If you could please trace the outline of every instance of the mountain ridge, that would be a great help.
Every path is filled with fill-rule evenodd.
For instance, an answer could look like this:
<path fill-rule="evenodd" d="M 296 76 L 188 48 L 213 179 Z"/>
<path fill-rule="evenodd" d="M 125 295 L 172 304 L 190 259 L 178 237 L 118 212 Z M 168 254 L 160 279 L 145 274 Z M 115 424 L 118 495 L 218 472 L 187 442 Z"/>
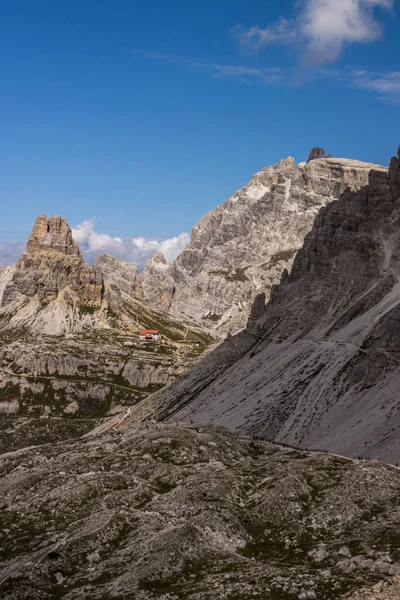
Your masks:
<path fill-rule="evenodd" d="M 121 410 L 161 387 L 183 372 L 215 342 L 215 338 L 194 325 L 159 310 L 152 309 L 142 302 L 137 281 L 137 267 L 126 264 L 123 271 L 119 260 L 106 256 L 93 266 L 85 263 L 66 220 L 58 216 L 38 215 L 25 251 L 15 266 L 0 270 L 0 388 L 1 392 L 0 413 L 28 416 L 71 417 L 101 417 Z M 150 327 L 162 330 L 162 343 L 146 345 L 140 343 L 139 330 Z M 196 338 L 201 342 L 195 348 L 190 342 Z M 7 428 L 7 421 L 0 424 Z"/>
<path fill-rule="evenodd" d="M 284 270 L 291 267 L 296 251 L 301 247 L 304 237 L 309 231 L 320 208 L 339 198 L 340 194 L 348 187 L 355 191 L 367 184 L 369 171 L 374 168 L 387 173 L 387 168 L 356 160 L 317 157 L 309 162 L 296 164 L 293 158 L 284 159 L 278 164 L 264 168 L 253 176 L 250 182 L 243 187 L 224 203 L 206 215 L 194 226 L 190 242 L 175 261 L 173 267 L 174 291 L 169 309 L 172 314 L 185 316 L 223 336 L 229 331 L 236 332 L 244 327 L 250 312 L 251 305 L 258 293 L 264 291 L 268 300 L 270 289 L 278 282 Z"/>
<path fill-rule="evenodd" d="M 150 397 L 132 411 L 131 420 L 156 417 L 160 420 L 210 422 L 250 434 L 263 435 L 295 446 L 325 448 L 350 456 L 368 455 L 390 462 L 398 462 L 400 450 L 399 439 L 400 417 L 396 401 L 400 351 L 395 333 L 399 306 L 400 237 L 396 223 L 400 223 L 400 160 L 393 157 L 388 175 L 383 171 L 370 171 L 368 186 L 355 193 L 346 191 L 339 200 L 322 209 L 296 257 L 290 274 L 284 273 L 280 284 L 273 287 L 269 303 L 265 306 L 261 296 L 253 306 L 253 313 L 244 331 L 230 338 L 165 390 Z"/>

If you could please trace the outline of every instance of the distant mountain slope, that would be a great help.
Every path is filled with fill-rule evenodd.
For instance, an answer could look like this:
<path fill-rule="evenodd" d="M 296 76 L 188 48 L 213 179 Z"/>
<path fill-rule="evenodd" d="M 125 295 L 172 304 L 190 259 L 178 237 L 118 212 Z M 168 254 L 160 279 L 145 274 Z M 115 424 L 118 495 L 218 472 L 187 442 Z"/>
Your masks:
<path fill-rule="evenodd" d="M 17 413 L 25 415 L 103 416 L 125 405 L 130 405 L 169 382 L 192 365 L 215 341 L 211 334 L 161 311 L 149 308 L 135 295 L 140 287 L 137 281 L 137 266 L 125 264 L 111 257 L 104 257 L 93 266 L 87 265 L 73 239 L 69 225 L 63 217 L 40 215 L 29 238 L 26 252 L 14 267 L 0 271 L 0 413 Z M 162 332 L 162 344 L 140 344 L 138 332 L 143 328 L 156 328 Z M 201 344 L 195 347 L 189 342 L 196 339 Z"/>
<path fill-rule="evenodd" d="M 251 434 L 257 434 L 302 447 L 318 447 L 353 456 L 366 455 L 394 462 L 400 459 L 400 410 L 398 393 L 400 382 L 400 160 L 394 157 L 388 175 L 382 170 L 370 172 L 369 185 L 357 193 L 348 191 L 337 201 L 322 209 L 296 258 L 290 276 L 286 273 L 281 284 L 273 288 L 270 301 L 264 309 L 263 297 L 256 300 L 246 331 L 228 340 L 167 389 L 150 397 L 132 413 L 132 420 L 154 416 L 161 419 L 216 423 Z"/>
<path fill-rule="evenodd" d="M 205 216 L 193 229 L 190 243 L 175 261 L 173 273 L 175 288 L 170 307 L 172 314 L 190 319 L 223 335 L 229 331 L 236 332 L 245 326 L 252 302 L 260 291 L 265 292 L 268 299 L 272 285 L 278 283 L 285 268 L 290 268 L 296 253 L 310 229 L 320 208 L 337 199 L 347 186 L 357 191 L 367 184 L 369 171 L 373 168 L 385 172 L 386 168 L 354 160 L 345 159 L 323 158 L 324 153 L 320 149 L 314 155 L 321 157 L 313 161 L 313 152 L 309 162 L 296 165 L 294 159 L 289 158 L 276 165 L 268 167 L 253 176 L 252 180 L 222 205 Z"/>

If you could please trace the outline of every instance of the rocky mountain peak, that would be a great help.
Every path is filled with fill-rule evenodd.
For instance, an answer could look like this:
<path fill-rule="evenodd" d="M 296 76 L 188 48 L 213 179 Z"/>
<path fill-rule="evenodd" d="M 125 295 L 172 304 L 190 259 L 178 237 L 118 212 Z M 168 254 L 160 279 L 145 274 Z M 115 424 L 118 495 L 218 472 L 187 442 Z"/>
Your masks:
<path fill-rule="evenodd" d="M 315 147 L 311 150 L 307 163 L 308 163 L 314 160 L 328 158 L 333 158 L 333 155 L 329 154 L 325 156 L 325 150 L 319 147 Z"/>
<path fill-rule="evenodd" d="M 133 263 L 128 263 L 108 254 L 98 256 L 93 267 L 102 273 L 107 282 L 115 286 L 120 290 L 128 294 L 137 298 L 142 298 L 142 294 L 140 278 L 137 265 Z"/>
<path fill-rule="evenodd" d="M 30 303 L 30 308 L 26 309 L 32 319 L 39 308 L 45 306 L 51 306 L 53 310 L 50 318 L 44 317 L 40 324 L 50 333 L 61 330 L 65 326 L 66 320 L 59 317 L 60 306 L 64 311 L 66 306 L 79 304 L 100 307 L 102 303 L 104 294 L 104 281 L 102 273 L 84 262 L 78 246 L 72 238 L 72 231 L 65 218 L 54 215 L 49 218 L 45 215 L 39 215 L 36 221 L 28 241 L 27 250 L 20 258 L 11 274 L 7 276 L 1 299 L 1 306 L 9 306 L 11 310 L 15 303 Z"/>
<path fill-rule="evenodd" d="M 154 263 L 156 264 L 160 264 L 167 265 L 169 264 L 166 259 L 163 253 L 159 251 L 157 252 L 156 252 L 150 260 Z"/>
<path fill-rule="evenodd" d="M 258 294 L 265 293 L 268 300 L 272 286 L 278 284 L 285 269 L 290 269 L 296 252 L 301 246 L 305 236 L 311 229 L 315 218 L 321 208 L 338 199 L 346 188 L 356 191 L 367 185 L 370 169 L 379 170 L 387 175 L 387 168 L 355 160 L 330 158 L 320 149 L 312 152 L 313 160 L 307 164 L 303 163 L 297 164 L 293 158 L 282 159 L 278 164 L 266 167 L 252 177 L 251 181 L 220 206 L 205 216 L 193 229 L 190 242 L 176 260 L 173 267 L 174 291 L 169 309 L 175 315 L 184 315 L 204 327 L 212 329 L 223 335 L 230 331 L 238 331 L 246 325 L 252 303 Z"/>
<path fill-rule="evenodd" d="M 147 263 L 141 275 L 141 281 L 144 301 L 149 305 L 159 310 L 168 310 L 171 304 L 175 287 L 175 283 L 173 277 L 173 267 L 167 261 L 162 252 L 156 252 L 153 256 Z"/>
<path fill-rule="evenodd" d="M 400 445 L 398 433 L 400 426 L 398 403 L 400 339 L 397 334 L 400 321 L 400 156 L 392 158 L 389 171 L 375 167 L 368 170 L 368 184 L 357 191 L 346 189 L 339 199 L 321 208 L 295 259 L 289 275 L 284 274 L 279 285 L 273 286 L 269 301 L 265 307 L 262 295 L 256 298 L 246 329 L 222 344 L 179 382 L 152 398 L 153 416 L 159 419 L 159 406 L 163 419 L 173 414 L 173 421 L 211 422 L 250 434 L 263 435 L 299 447 L 323 448 L 349 456 L 369 456 L 394 463 L 399 460 Z M 311 163 L 307 168 L 318 168 L 326 163 L 334 165 L 346 164 L 345 169 L 354 169 L 358 165 L 342 159 L 323 159 Z M 148 416 L 150 407 L 143 405 L 139 409 Z"/>
<path fill-rule="evenodd" d="M 48 250 L 56 251 L 69 256 L 80 258 L 81 254 L 78 246 L 73 240 L 71 228 L 64 217 L 53 215 L 50 218 L 43 214 L 37 217 L 36 221 L 31 234 L 28 239 L 27 250 L 27 254 L 34 254 L 39 251 Z"/>

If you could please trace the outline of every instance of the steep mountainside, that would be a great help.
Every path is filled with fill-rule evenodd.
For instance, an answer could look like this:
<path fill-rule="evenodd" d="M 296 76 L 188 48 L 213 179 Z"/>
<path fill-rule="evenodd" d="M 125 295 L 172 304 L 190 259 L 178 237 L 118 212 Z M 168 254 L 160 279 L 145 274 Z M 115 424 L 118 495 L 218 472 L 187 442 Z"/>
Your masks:
<path fill-rule="evenodd" d="M 39 417 L 44 414 L 51 415 L 98 417 L 120 409 L 121 405 L 130 405 L 169 382 L 192 365 L 214 340 L 199 329 L 162 312 L 150 309 L 134 295 L 139 291 L 137 267 L 119 262 L 114 270 L 116 258 L 101 256 L 95 266 L 87 265 L 82 258 L 78 247 L 73 240 L 69 224 L 62 217 L 40 215 L 37 220 L 27 246 L 27 250 L 15 266 L 0 273 L 2 290 L 0 308 L 0 413 L 15 414 Z M 141 328 L 161 329 L 163 339 L 161 344 L 140 344 L 138 333 Z M 189 342 L 198 338 L 202 345 L 194 347 Z"/>
<path fill-rule="evenodd" d="M 167 310 L 171 304 L 175 286 L 172 266 L 168 264 L 164 256 L 161 252 L 157 252 L 147 263 L 141 275 L 141 282 L 143 290 L 143 301 L 150 306 L 159 310 Z"/>
<path fill-rule="evenodd" d="M 170 307 L 172 314 L 186 317 L 221 334 L 237 331 L 245 326 L 252 302 L 260 291 L 265 292 L 268 299 L 271 286 L 279 282 L 283 271 L 290 268 L 296 253 L 310 229 L 320 208 L 337 199 L 347 186 L 357 191 L 367 184 L 369 171 L 373 168 L 386 172 L 384 168 L 353 160 L 325 158 L 322 149 L 315 149 L 308 162 L 297 165 L 293 159 L 282 160 L 280 164 L 265 168 L 254 176 L 250 182 L 220 207 L 206 215 L 193 229 L 191 241 L 175 262 L 173 275 L 175 282 L 175 290 Z"/>
<path fill-rule="evenodd" d="M 400 407 L 398 397 L 400 377 L 400 282 L 400 160 L 393 157 L 388 176 L 383 170 L 370 172 L 369 185 L 357 193 L 345 192 L 339 200 L 322 209 L 296 258 L 290 274 L 285 273 L 280 284 L 272 290 L 270 301 L 265 308 L 262 296 L 253 304 L 253 313 L 244 332 L 230 338 L 177 382 L 146 400 L 131 415 L 132 420 L 154 416 L 163 419 L 216 423 L 251 434 L 258 434 L 297 446 L 324 448 L 350 456 L 368 455 L 393 462 L 400 460 Z"/>
<path fill-rule="evenodd" d="M 96 270 L 99 270 L 110 285 L 114 285 L 117 289 L 137 298 L 141 299 L 143 295 L 141 287 L 141 283 L 137 265 L 124 262 L 117 258 L 107 254 L 103 254 L 96 259 L 94 266 Z"/>
<path fill-rule="evenodd" d="M 9 600 L 256 600 L 340 600 L 346 593 L 373 584 L 389 594 L 393 587 L 383 583 L 400 574 L 400 548 L 398 530 L 400 518 L 400 471 L 377 463 L 353 461 L 323 454 L 296 451 L 265 443 L 254 443 L 210 426 L 200 428 L 159 425 L 125 429 L 123 424 L 99 436 L 38 446 L 0 454 L 0 597 Z"/>

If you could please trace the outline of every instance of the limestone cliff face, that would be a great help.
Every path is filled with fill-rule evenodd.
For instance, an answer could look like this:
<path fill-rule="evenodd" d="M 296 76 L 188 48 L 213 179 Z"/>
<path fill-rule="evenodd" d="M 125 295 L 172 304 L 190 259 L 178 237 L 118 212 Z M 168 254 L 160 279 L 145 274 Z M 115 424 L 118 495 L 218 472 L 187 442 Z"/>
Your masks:
<path fill-rule="evenodd" d="M 172 267 L 166 260 L 164 256 L 161 252 L 157 252 L 148 262 L 141 275 L 141 282 L 143 293 L 143 299 L 145 303 L 159 310 L 168 310 L 171 304 L 174 292 L 175 284 L 173 277 L 173 271 Z"/>
<path fill-rule="evenodd" d="M 83 261 L 79 248 L 73 240 L 71 229 L 64 218 L 57 216 L 53 216 L 49 218 L 45 215 L 40 215 L 37 219 L 28 241 L 26 253 L 22 255 L 15 267 L 12 277 L 5 287 L 0 305 L 4 307 L 20 297 L 37 298 L 40 303 L 47 304 L 57 299 L 60 293 L 64 288 L 69 287 L 73 290 L 80 302 L 86 305 L 100 307 L 103 299 L 104 291 L 104 281 L 101 272 L 88 265 Z"/>
<path fill-rule="evenodd" d="M 27 254 L 33 254 L 40 250 L 53 250 L 69 256 L 81 258 L 81 254 L 79 248 L 72 238 L 72 231 L 65 218 L 54 215 L 49 218 L 45 215 L 39 215 L 36 221 L 32 232 L 28 240 L 27 249 Z"/>
<path fill-rule="evenodd" d="M 163 311 L 168 310 L 171 304 L 174 291 L 175 283 L 173 277 L 173 268 L 166 260 L 164 256 L 161 252 L 157 252 L 147 263 L 142 273 L 139 273 L 137 265 L 124 262 L 117 258 L 107 255 L 102 255 L 97 258 L 94 267 L 102 272 L 108 283 L 123 291 L 127 294 L 133 297 L 144 301 L 145 304 L 154 309 Z"/>
<path fill-rule="evenodd" d="M 216 423 L 251 434 L 264 435 L 296 446 L 326 448 L 341 454 L 356 456 L 366 455 L 392 462 L 398 462 L 400 451 L 398 397 L 400 377 L 400 282 L 400 154 L 391 161 L 389 175 L 383 170 L 371 170 L 368 185 L 355 194 L 348 189 L 339 200 L 322 209 L 295 260 L 290 274 L 285 274 L 280 285 L 273 287 L 269 302 L 264 309 L 262 299 L 258 299 L 246 330 L 230 338 L 182 378 L 141 405 L 132 418 L 155 416 L 162 419 Z M 315 160 L 310 165 L 318 165 L 321 161 Z"/>
<path fill-rule="evenodd" d="M 117 258 L 107 254 L 103 254 L 97 258 L 95 263 L 94 268 L 102 273 L 107 282 L 129 295 L 139 298 L 143 298 L 141 279 L 139 274 L 137 265 L 125 262 Z"/>
<path fill-rule="evenodd" d="M 194 227 L 190 243 L 175 262 L 173 272 L 175 290 L 170 307 L 172 314 L 185 316 L 204 326 L 223 334 L 230 330 L 237 331 L 244 327 L 249 315 L 251 305 L 258 293 L 263 292 L 268 300 L 272 286 L 279 282 L 284 270 L 290 268 L 296 253 L 310 229 L 320 208 L 339 198 L 340 194 L 348 187 L 357 191 L 367 184 L 370 170 L 374 168 L 386 173 L 388 169 L 354 160 L 327 158 L 312 159 L 308 164 L 297 164 L 290 158 L 277 165 L 265 168 L 254 176 L 248 185 L 241 189 L 224 204 L 208 214 Z"/>

